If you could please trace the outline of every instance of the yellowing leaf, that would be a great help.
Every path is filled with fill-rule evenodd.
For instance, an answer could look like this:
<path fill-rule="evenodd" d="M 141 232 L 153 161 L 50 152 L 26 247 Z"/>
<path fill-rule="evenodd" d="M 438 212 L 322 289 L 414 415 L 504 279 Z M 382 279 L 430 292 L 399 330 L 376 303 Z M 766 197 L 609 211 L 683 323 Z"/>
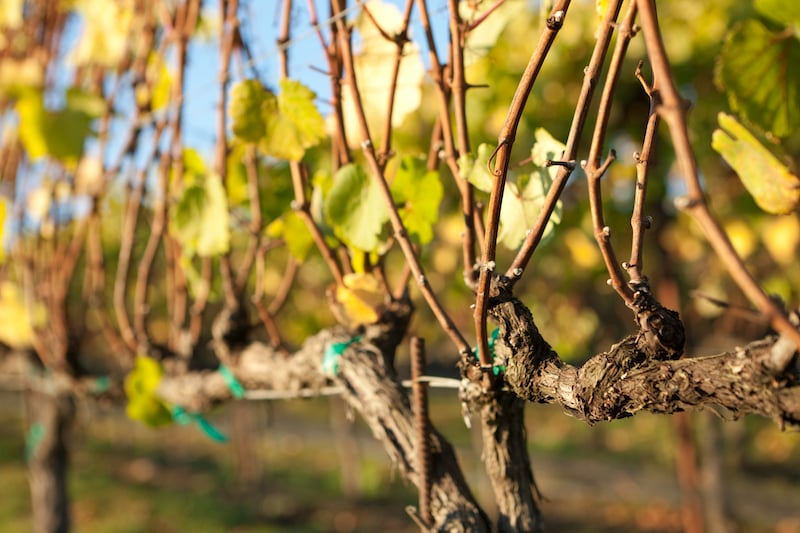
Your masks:
<path fill-rule="evenodd" d="M 344 285 L 336 287 L 335 297 L 341 311 L 346 324 L 351 327 L 374 323 L 380 318 L 380 314 L 383 308 L 384 293 L 378 280 L 374 275 L 365 273 L 347 274 L 343 279 Z"/>
<path fill-rule="evenodd" d="M 42 303 L 27 303 L 19 286 L 9 281 L 0 283 L 0 341 L 14 348 L 21 349 L 31 347 L 34 336 L 34 328 L 43 326 L 46 322 L 46 311 Z"/>
<path fill-rule="evenodd" d="M 11 29 L 19 28 L 22 24 L 23 20 L 23 10 L 24 0 L 0 0 L 0 27 Z"/>
<path fill-rule="evenodd" d="M 750 133 L 747 128 L 730 115 L 719 113 L 718 118 L 720 127 L 712 135 L 712 146 L 736 172 L 744 185 L 761 209 L 773 214 L 786 214 L 796 208 L 800 202 L 800 178 L 794 174 Z"/>
<path fill-rule="evenodd" d="M 162 378 L 163 370 L 159 362 L 149 357 L 142 355 L 136 355 L 134 369 L 127 375 L 124 381 L 124 388 L 128 401 L 126 410 L 129 417 L 151 426 L 163 425 L 171 422 L 172 417 L 166 405 L 155 393 Z"/>
<path fill-rule="evenodd" d="M 382 131 L 387 115 L 390 87 L 397 48 L 396 44 L 383 38 L 372 19 L 362 12 L 356 20 L 354 26 L 360 37 L 361 45 L 354 58 L 354 65 L 360 95 L 370 130 L 373 136 Z M 398 128 L 408 115 L 418 109 L 422 101 L 422 84 L 425 74 L 425 69 L 417 45 L 407 42 L 404 46 L 392 111 L 391 125 Z M 402 23 L 402 15 L 396 6 L 384 1 L 374 0 L 366 3 L 370 13 L 380 27 L 390 36 L 400 31 Z M 349 88 L 343 87 L 342 102 L 345 118 L 346 136 L 352 147 L 358 146 L 363 140 L 355 114 L 355 109 Z"/>
<path fill-rule="evenodd" d="M 779 217 L 768 220 L 762 228 L 762 240 L 767 250 L 774 260 L 782 266 L 787 266 L 793 263 L 797 260 L 796 254 L 797 246 L 800 241 L 800 224 L 796 214 L 791 214 L 783 217 Z"/>
<path fill-rule="evenodd" d="M 572 228 L 564 234 L 564 240 L 570 253 L 571 261 L 579 266 L 586 269 L 591 269 L 598 265 L 601 260 L 601 256 L 596 244 L 582 231 L 576 228 Z"/>
<path fill-rule="evenodd" d="M 741 220 L 736 220 L 725 225 L 725 230 L 734 248 L 739 256 L 745 259 L 752 253 L 756 245 L 756 237 L 750 226 Z"/>
<path fill-rule="evenodd" d="M 125 56 L 132 41 L 129 37 L 134 15 L 133 4 L 127 0 L 112 1 L 102 0 L 76 0 L 76 11 L 80 14 L 84 24 L 84 28 L 76 47 L 72 52 L 70 58 L 73 63 L 77 65 L 95 64 L 112 68 L 117 66 Z"/>
<path fill-rule="evenodd" d="M 266 134 L 259 143 L 259 148 L 265 153 L 278 158 L 299 161 L 307 149 L 317 145 L 325 136 L 325 127 L 323 118 L 314 104 L 315 94 L 301 83 L 293 80 L 281 79 L 280 84 L 281 93 L 277 96 L 268 91 L 264 92 L 264 99 L 261 105 L 262 114 L 266 127 Z"/>
<path fill-rule="evenodd" d="M 208 175 L 199 183 L 187 186 L 178 202 L 170 212 L 170 231 L 182 246 L 185 254 L 205 257 L 219 255 L 228 252 L 230 241 L 229 217 L 226 193 L 219 176 Z"/>
<path fill-rule="evenodd" d="M 232 87 L 227 112 L 231 120 L 232 131 L 237 138 L 248 142 L 256 142 L 266 134 L 266 128 L 262 108 L 267 92 L 260 81 L 253 79 L 238 81 Z"/>
<path fill-rule="evenodd" d="M 169 102 L 172 86 L 172 77 L 166 62 L 162 56 L 155 53 L 151 53 L 148 63 L 147 70 L 147 77 L 151 87 L 150 102 L 150 107 L 152 111 L 158 111 L 166 107 Z"/>

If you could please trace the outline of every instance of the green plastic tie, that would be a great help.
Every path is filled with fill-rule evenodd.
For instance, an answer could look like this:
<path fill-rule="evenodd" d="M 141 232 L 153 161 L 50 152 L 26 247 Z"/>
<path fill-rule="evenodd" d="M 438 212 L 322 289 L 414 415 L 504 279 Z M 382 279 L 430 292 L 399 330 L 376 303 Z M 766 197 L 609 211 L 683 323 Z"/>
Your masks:
<path fill-rule="evenodd" d="M 226 436 L 213 427 L 201 413 L 190 413 L 180 406 L 175 406 L 172 410 L 172 417 L 179 425 L 187 425 L 191 423 L 196 423 L 206 436 L 214 441 L 223 443 L 228 441 Z"/>
<path fill-rule="evenodd" d="M 245 389 L 228 367 L 223 364 L 218 367 L 218 371 L 223 377 L 231 392 L 233 397 L 237 399 L 243 399 L 245 396 Z"/>
<path fill-rule="evenodd" d="M 109 390 L 111 383 L 109 376 L 101 376 L 96 378 L 92 388 L 92 392 L 96 394 L 100 394 Z"/>
<path fill-rule="evenodd" d="M 341 356 L 350 345 L 360 340 L 362 336 L 358 335 L 344 342 L 333 343 L 326 347 L 323 358 L 322 365 L 322 369 L 323 373 L 334 377 L 338 375 L 339 369 L 339 361 Z"/>
<path fill-rule="evenodd" d="M 500 331 L 498 327 L 492 331 L 488 340 L 489 352 L 493 361 L 495 358 L 495 349 L 494 349 L 497 338 L 498 339 Z M 501 372 L 505 372 L 506 368 L 505 365 L 493 365 L 492 368 L 493 375 L 498 376 Z M 480 353 L 478 348 L 474 349 L 475 358 L 480 361 Z"/>
<path fill-rule="evenodd" d="M 26 461 L 29 462 L 35 454 L 45 435 L 46 431 L 44 425 L 38 422 L 34 422 L 30 427 L 25 440 L 25 452 L 24 452 Z"/>

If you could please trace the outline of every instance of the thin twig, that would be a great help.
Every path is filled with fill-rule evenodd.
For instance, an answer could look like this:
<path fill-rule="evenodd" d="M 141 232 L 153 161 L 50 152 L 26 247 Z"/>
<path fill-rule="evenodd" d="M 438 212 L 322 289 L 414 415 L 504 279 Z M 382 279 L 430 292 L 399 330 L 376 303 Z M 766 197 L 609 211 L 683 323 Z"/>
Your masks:
<path fill-rule="evenodd" d="M 358 126 L 360 130 L 362 151 L 389 212 L 390 221 L 394 231 L 394 235 L 411 269 L 420 291 L 443 329 L 449 336 L 461 353 L 466 354 L 471 353 L 471 348 L 449 315 L 439 301 L 423 271 L 422 267 L 392 197 L 390 189 L 376 156 L 369 130 L 356 79 L 349 33 L 342 20 L 338 20 L 339 40 L 346 77 L 355 107 Z M 341 0 L 332 0 L 337 13 L 342 10 Z"/>
<path fill-rule="evenodd" d="M 493 156 L 495 163 L 492 172 L 495 178 L 490 196 L 488 220 L 485 233 L 483 251 L 474 315 L 477 340 L 481 367 L 488 370 L 493 365 L 489 353 L 487 331 L 487 302 L 491 275 L 494 270 L 500 213 L 512 147 L 525 104 L 549 50 L 563 24 L 571 0 L 559 0 L 554 6 L 537 44 L 521 77 L 509 108 L 507 116 L 499 136 L 498 145 Z"/>
<path fill-rule="evenodd" d="M 659 82 L 661 101 L 656 109 L 668 126 L 675 153 L 689 192 L 676 203 L 696 219 L 703 230 L 709 242 L 728 270 L 731 276 L 745 294 L 769 320 L 774 329 L 791 340 L 800 348 L 800 333 L 776 303 L 763 291 L 749 272 L 724 231 L 710 212 L 700 182 L 693 150 L 689 138 L 686 117 L 686 107 L 676 88 L 670 69 L 658 23 L 654 0 L 637 0 L 648 56 L 652 64 L 654 75 Z M 776 371 L 783 371 L 793 358 L 795 353 L 785 352 L 785 356 L 774 362 Z"/>
<path fill-rule="evenodd" d="M 635 74 L 650 98 L 650 107 L 648 119 L 645 130 L 641 153 L 635 154 L 636 164 L 636 184 L 634 202 L 634 207 L 631 218 L 632 236 L 631 256 L 629 262 L 622 266 L 627 269 L 631 283 L 639 283 L 643 278 L 643 250 L 644 232 L 652 225 L 652 218 L 644 216 L 644 208 L 650 164 L 654 155 L 659 121 L 657 98 L 659 94 L 655 87 L 655 81 L 653 87 L 649 86 L 643 76 L 641 70 L 642 62 L 637 65 Z"/>

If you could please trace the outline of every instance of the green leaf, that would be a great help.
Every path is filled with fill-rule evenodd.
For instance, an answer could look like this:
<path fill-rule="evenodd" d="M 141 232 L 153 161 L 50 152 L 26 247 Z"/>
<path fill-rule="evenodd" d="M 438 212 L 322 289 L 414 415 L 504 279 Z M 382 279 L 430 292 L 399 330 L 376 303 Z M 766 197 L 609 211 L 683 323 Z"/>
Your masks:
<path fill-rule="evenodd" d="M 126 377 L 124 381 L 124 389 L 128 400 L 127 409 L 127 415 L 132 419 L 137 420 L 154 427 L 167 424 L 172 421 L 171 413 L 164 402 L 155 394 L 163 374 L 163 370 L 159 362 L 147 356 L 137 355 L 134 368 Z"/>
<path fill-rule="evenodd" d="M 73 92 L 67 93 L 67 104 L 64 109 L 56 111 L 47 110 L 44 106 L 42 91 L 36 90 L 27 90 L 22 93 L 16 104 L 16 108 L 20 118 L 19 133 L 20 139 L 30 158 L 35 160 L 47 155 L 59 160 L 71 169 L 76 168 L 81 155 L 86 137 L 91 133 L 91 123 L 98 103 L 84 93 Z"/>
<path fill-rule="evenodd" d="M 433 226 L 438 218 L 439 209 L 443 194 L 443 188 L 439 178 L 438 172 L 427 170 L 425 160 L 413 157 L 404 157 L 400 162 L 400 166 L 391 187 L 392 196 L 398 207 L 401 218 L 410 237 L 423 245 L 429 243 L 433 237 Z"/>
<path fill-rule="evenodd" d="M 384 224 L 388 219 L 388 214 L 377 187 L 361 167 L 354 164 L 349 164 L 339 169 L 334 176 L 334 182 L 325 200 L 323 209 L 327 220 L 336 235 L 346 243 L 365 251 L 375 251 L 382 242 L 381 235 Z"/>
<path fill-rule="evenodd" d="M 755 10 L 768 19 L 784 26 L 791 26 L 800 27 L 800 4 L 795 0 L 754 0 L 754 6 Z"/>
<path fill-rule="evenodd" d="M 282 217 L 277 219 L 267 226 L 265 230 L 266 235 L 274 239 L 283 238 L 292 256 L 300 262 L 304 261 L 313 245 L 313 239 L 304 222 L 295 212 L 289 212 Z"/>
<path fill-rule="evenodd" d="M 249 205 L 249 196 L 247 172 L 243 162 L 244 152 L 244 146 L 240 145 L 234 145 L 229 152 L 226 163 L 226 177 L 225 184 L 228 202 L 230 207 L 245 206 Z"/>
<path fill-rule="evenodd" d="M 232 131 L 238 139 L 248 142 L 257 142 L 266 134 L 266 127 L 262 113 L 262 106 L 267 96 L 268 92 L 258 80 L 251 79 L 238 82 L 232 86 L 228 106 L 228 114 L 231 120 Z"/>
<path fill-rule="evenodd" d="M 520 177 L 516 183 L 506 183 L 500 217 L 501 226 L 498 235 L 498 241 L 510 249 L 515 249 L 521 245 L 536 219 L 544 204 L 545 198 L 559 169 L 554 166 L 546 166 L 547 160 L 558 160 L 564 151 L 564 145 L 555 139 L 542 127 L 535 131 L 536 142 L 531 151 L 532 161 L 536 168 L 531 174 Z M 561 220 L 562 205 L 559 200 L 544 230 L 543 238 L 548 237 Z"/>
<path fill-rule="evenodd" d="M 724 90 L 730 105 L 745 120 L 778 137 L 784 137 L 800 129 L 800 68 L 800 41 L 790 33 L 775 33 L 757 20 L 749 19 L 738 25 L 728 34 L 716 67 L 715 78 L 718 85 Z"/>
<path fill-rule="evenodd" d="M 527 8 L 527 3 L 523 1 L 512 1 L 505 2 L 486 17 L 476 30 L 468 33 L 465 44 L 464 57 L 465 66 L 469 66 L 486 55 L 494 46 L 505 28 L 515 17 L 519 17 Z M 469 23 L 484 15 L 489 6 L 487 2 L 459 2 L 459 13 L 464 20 Z"/>
<path fill-rule="evenodd" d="M 261 106 L 262 116 L 266 126 L 266 134 L 259 143 L 259 148 L 265 153 L 277 158 L 298 161 L 302 159 L 306 149 L 317 145 L 325 136 L 324 120 L 314 104 L 315 93 L 297 81 L 282 79 L 280 83 L 281 93 L 277 96 L 268 91 L 264 92 L 264 99 Z"/>
<path fill-rule="evenodd" d="M 484 142 L 478 146 L 476 157 L 469 153 L 460 156 L 458 161 L 459 171 L 462 177 L 471 183 L 479 190 L 486 192 L 491 192 L 494 182 L 494 176 L 489 172 L 487 167 L 489 159 L 493 152 L 493 148 Z"/>
<path fill-rule="evenodd" d="M 215 175 L 206 175 L 203 182 L 189 185 L 185 188 L 181 197 L 170 213 L 170 231 L 182 246 L 185 254 L 205 257 L 219 255 L 228 252 L 230 239 L 229 218 L 226 194 L 220 178 Z"/>
<path fill-rule="evenodd" d="M 721 129 L 715 130 L 712 136 L 712 146 L 736 172 L 747 190 L 753 197 L 760 208 L 772 214 L 786 214 L 795 209 L 800 202 L 800 177 L 793 174 L 750 132 L 732 116 L 720 113 L 718 119 Z"/>

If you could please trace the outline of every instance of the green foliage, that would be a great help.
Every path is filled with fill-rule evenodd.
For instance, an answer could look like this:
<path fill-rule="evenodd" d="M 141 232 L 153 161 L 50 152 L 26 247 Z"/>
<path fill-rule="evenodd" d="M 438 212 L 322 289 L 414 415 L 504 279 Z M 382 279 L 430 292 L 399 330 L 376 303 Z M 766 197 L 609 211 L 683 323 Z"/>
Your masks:
<path fill-rule="evenodd" d="M 720 113 L 718 117 L 720 128 L 713 133 L 712 146 L 737 173 L 745 186 L 760 207 L 767 212 L 775 214 L 786 214 L 795 209 L 800 201 L 800 177 L 793 174 L 750 132 L 732 116 Z"/>
<path fill-rule="evenodd" d="M 531 152 L 531 160 L 535 167 L 533 173 L 514 176 L 511 172 L 505 186 L 500 217 L 501 226 L 498 235 L 498 241 L 508 248 L 513 250 L 520 246 L 542 208 L 547 193 L 557 172 L 557 167 L 547 167 L 546 160 L 557 160 L 563 152 L 565 145 L 554 139 L 544 128 L 538 128 L 535 133 L 536 141 Z M 459 163 L 460 171 L 476 188 L 485 192 L 491 192 L 495 177 L 487 169 L 488 160 L 491 155 L 491 147 L 482 143 L 478 148 L 478 157 L 474 158 L 469 154 L 460 158 Z M 559 200 L 547 224 L 543 237 L 550 235 L 556 224 L 560 223 L 562 207 Z"/>
<path fill-rule="evenodd" d="M 754 0 L 754 7 L 762 16 L 780 25 L 790 27 L 797 36 L 797 31 L 800 30 L 800 3 L 793 0 Z"/>
<path fill-rule="evenodd" d="M 389 218 L 378 188 L 366 173 L 362 167 L 354 164 L 348 164 L 337 171 L 333 179 L 333 184 L 324 202 L 323 209 L 327 220 L 337 237 L 346 243 L 364 251 L 375 251 L 383 241 L 381 237 L 384 224 Z"/>
<path fill-rule="evenodd" d="M 748 19 L 731 30 L 724 44 L 716 69 L 716 82 L 724 89 L 732 109 L 738 112 L 743 118 L 778 137 L 786 137 L 800 128 L 800 68 L 800 41 L 796 32 L 782 28 L 775 31 L 757 19 Z M 784 9 L 770 9 L 765 11 L 783 22 L 796 15 L 786 14 Z M 760 4 L 785 4 L 789 2 L 769 1 Z"/>
<path fill-rule="evenodd" d="M 137 355 L 134 368 L 126 377 L 124 383 L 124 388 L 128 401 L 126 412 L 130 418 L 154 427 L 160 426 L 171 423 L 172 417 L 170 411 L 161 399 L 156 395 L 156 391 L 162 377 L 163 370 L 159 362 L 149 357 L 142 355 Z"/>
<path fill-rule="evenodd" d="M 302 159 L 306 149 L 316 146 L 325 136 L 324 120 L 314 104 L 315 93 L 299 82 L 285 79 L 280 81 L 281 92 L 277 96 L 271 91 L 265 88 L 256 80 L 244 80 L 233 85 L 228 111 L 235 136 L 244 142 L 257 142 L 260 150 L 266 154 L 279 159 L 298 161 Z"/>
<path fill-rule="evenodd" d="M 230 231 L 226 192 L 218 175 L 208 174 L 199 178 L 197 182 L 186 185 L 175 206 L 170 211 L 169 230 L 182 246 L 184 254 L 204 257 L 220 255 L 227 252 L 230 244 Z"/>
<path fill-rule="evenodd" d="M 478 147 L 476 157 L 471 153 L 467 153 L 460 156 L 458 163 L 460 173 L 462 177 L 470 182 L 479 190 L 486 192 L 490 192 L 494 182 L 494 177 L 489 171 L 487 167 L 488 161 L 492 154 L 493 149 L 488 143 L 481 143 Z"/>
<path fill-rule="evenodd" d="M 91 134 L 91 121 L 102 113 L 105 103 L 98 96 L 75 90 L 67 91 L 65 108 L 57 110 L 49 110 L 45 108 L 42 90 L 28 89 L 22 90 L 16 103 L 16 109 L 20 118 L 19 133 L 20 139 L 29 157 L 34 160 L 50 156 L 60 161 L 69 168 L 75 168 L 81 155 L 86 138 Z"/>
<path fill-rule="evenodd" d="M 424 160 L 412 157 L 405 157 L 400 162 L 400 166 L 391 187 L 392 196 L 399 209 L 399 214 L 410 237 L 423 245 L 429 243 L 433 237 L 433 227 L 438 219 L 440 205 L 443 195 L 443 188 L 437 171 L 428 171 Z"/>
<path fill-rule="evenodd" d="M 292 256 L 300 262 L 304 261 L 314 243 L 313 239 L 304 222 L 295 212 L 289 212 L 270 223 L 265 230 L 265 234 L 274 239 L 283 238 Z"/>
<path fill-rule="evenodd" d="M 229 101 L 228 114 L 231 120 L 231 125 L 234 135 L 241 140 L 248 142 L 256 142 L 264 136 L 266 132 L 265 120 L 262 114 L 262 108 L 267 92 L 259 81 L 254 79 L 248 79 L 236 83 L 232 86 Z"/>

